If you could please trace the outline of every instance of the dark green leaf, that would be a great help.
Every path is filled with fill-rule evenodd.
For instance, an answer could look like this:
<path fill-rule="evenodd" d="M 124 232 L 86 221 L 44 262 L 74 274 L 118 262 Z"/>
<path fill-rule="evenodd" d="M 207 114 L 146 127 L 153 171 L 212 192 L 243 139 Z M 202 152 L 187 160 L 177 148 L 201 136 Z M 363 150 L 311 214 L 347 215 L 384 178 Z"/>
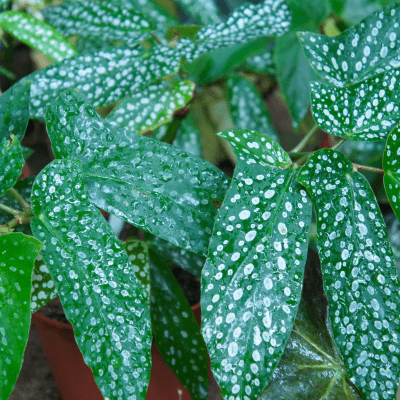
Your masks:
<path fill-rule="evenodd" d="M 245 67 L 250 70 L 257 73 L 267 73 L 273 75 L 277 72 L 276 71 L 273 59 L 273 54 L 272 50 L 268 47 L 260 53 L 250 57 L 246 60 Z"/>
<path fill-rule="evenodd" d="M 300 26 L 311 24 L 315 25 L 320 23 L 324 21 L 327 17 L 329 13 L 329 7 L 328 0 L 288 0 L 289 7 L 292 12 L 292 28 L 295 27 L 296 29 Z"/>
<path fill-rule="evenodd" d="M 283 352 L 294 322 L 301 294 L 304 268 L 307 255 L 308 234 L 311 222 L 311 202 L 306 193 L 296 181 L 296 168 L 292 167 L 289 156 L 278 144 L 260 133 L 248 131 L 228 131 L 219 135 L 229 140 L 239 158 L 233 179 L 215 224 L 207 261 L 202 271 L 202 330 L 210 355 L 212 370 L 224 396 L 242 399 L 257 399 L 268 382 Z"/>
<path fill-rule="evenodd" d="M 135 276 L 133 268 L 122 245 L 98 210 L 91 203 L 83 186 L 81 163 L 76 160 L 55 160 L 41 171 L 35 181 L 32 192 L 32 209 L 36 216 L 31 223 L 33 234 L 42 239 L 45 246 L 41 253 L 54 279 L 67 319 L 72 323 L 77 343 L 81 350 L 86 364 L 92 369 L 95 380 L 105 398 L 131 398 L 144 399 L 150 376 L 151 362 L 150 358 L 151 336 L 150 317 L 147 301 Z"/>
<path fill-rule="evenodd" d="M 395 263 L 382 216 L 372 190 L 364 177 L 359 173 L 354 171 L 351 163 L 342 153 L 329 149 L 323 149 L 311 155 L 308 161 L 299 174 L 298 179 L 310 193 L 316 208 L 318 232 L 318 245 L 324 279 L 324 285 L 329 303 L 329 312 L 334 339 L 341 353 L 352 380 L 357 386 L 365 398 L 375 400 L 394 397 L 397 389 L 400 365 L 398 359 L 400 352 L 399 324 L 400 292 Z"/>
<path fill-rule="evenodd" d="M 396 264 L 397 272 L 400 277 L 400 224 L 395 214 L 390 214 L 385 217 L 385 221 L 388 232 L 388 235 L 391 245 Z"/>
<path fill-rule="evenodd" d="M 25 236 L 19 232 L 0 236 L 0 350 L 1 354 L 0 361 L 0 400 L 7 400 L 13 389 L 21 367 L 30 327 L 31 314 L 30 309 L 31 278 L 34 260 L 43 245 L 34 238 Z"/>
<path fill-rule="evenodd" d="M 279 139 L 275 131 L 271 122 L 268 109 L 263 98 L 255 86 L 247 79 L 235 74 L 232 74 L 227 81 L 228 96 L 230 103 L 231 116 L 234 124 L 235 129 L 243 130 L 244 129 L 253 130 L 261 133 L 279 143 Z"/>
<path fill-rule="evenodd" d="M 177 0 L 178 3 L 190 14 L 202 24 L 206 25 L 209 24 L 216 24 L 221 22 L 221 18 L 219 16 L 217 7 L 214 0 Z"/>
<path fill-rule="evenodd" d="M 331 6 L 335 14 L 345 21 L 347 25 L 351 25 L 359 23 L 363 19 L 367 17 L 370 14 L 377 11 L 381 8 L 380 2 L 376 0 L 330 0 Z"/>
<path fill-rule="evenodd" d="M 100 39 L 107 42 L 115 41 L 124 43 L 128 45 L 135 45 L 144 39 L 152 28 L 151 23 L 142 15 L 133 9 L 117 3 L 89 1 L 90 0 L 68 0 L 62 4 L 44 9 L 43 13 L 48 23 L 55 27 L 57 31 L 66 36 L 78 34 L 83 37 Z"/>
<path fill-rule="evenodd" d="M 191 114 L 188 114 L 182 122 L 178 130 L 175 138 L 173 142 L 173 145 L 188 153 L 189 153 L 201 158 L 202 156 L 202 150 L 201 139 L 199 130 L 196 125 Z"/>
<path fill-rule="evenodd" d="M 15 11 L 8 11 L 0 13 L 0 28 L 12 35 L 22 42 L 33 48 L 42 52 L 43 54 L 56 61 L 60 61 L 73 56 L 77 54 L 76 50 L 69 43 L 65 38 L 47 23 L 27 14 Z"/>
<path fill-rule="evenodd" d="M 12 134 L 10 141 L 7 139 L 3 139 L 0 143 L 0 197 L 4 196 L 6 192 L 14 186 L 17 181 L 18 177 L 21 175 L 22 169 L 25 163 L 24 159 L 22 155 L 21 148 L 20 144 L 17 138 Z"/>
<path fill-rule="evenodd" d="M 175 111 L 185 106 L 191 100 L 195 86 L 191 81 L 179 81 L 172 84 L 162 80 L 161 82 L 150 86 L 130 97 L 124 99 L 109 115 L 106 119 L 111 125 L 126 128 L 135 133 L 142 134 L 170 121 Z"/>
<path fill-rule="evenodd" d="M 212 200 L 223 200 L 227 186 L 227 179 L 221 171 L 205 161 L 181 151 L 173 146 L 108 125 L 86 101 L 83 96 L 74 91 L 66 91 L 49 109 L 47 115 L 47 127 L 54 153 L 57 158 L 79 158 L 82 162 L 85 183 L 91 199 L 98 207 L 126 220 L 131 223 L 179 246 L 200 254 L 206 253 L 217 209 L 212 205 Z"/>

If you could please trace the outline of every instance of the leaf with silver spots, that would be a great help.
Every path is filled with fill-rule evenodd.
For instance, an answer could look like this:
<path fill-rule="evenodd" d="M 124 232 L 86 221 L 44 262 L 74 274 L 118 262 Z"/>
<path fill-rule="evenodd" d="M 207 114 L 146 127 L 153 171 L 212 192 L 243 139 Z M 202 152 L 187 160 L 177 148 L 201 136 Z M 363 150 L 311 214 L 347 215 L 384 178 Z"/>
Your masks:
<path fill-rule="evenodd" d="M 200 131 L 199 131 L 191 114 L 189 112 L 186 116 L 182 122 L 176 134 L 173 144 L 175 146 L 186 152 L 198 157 L 202 158 L 202 147 Z"/>
<path fill-rule="evenodd" d="M 214 1 L 215 0 L 176 0 L 181 6 L 183 8 L 203 25 L 214 24 L 220 23 L 221 19 L 218 12 L 218 9 Z"/>

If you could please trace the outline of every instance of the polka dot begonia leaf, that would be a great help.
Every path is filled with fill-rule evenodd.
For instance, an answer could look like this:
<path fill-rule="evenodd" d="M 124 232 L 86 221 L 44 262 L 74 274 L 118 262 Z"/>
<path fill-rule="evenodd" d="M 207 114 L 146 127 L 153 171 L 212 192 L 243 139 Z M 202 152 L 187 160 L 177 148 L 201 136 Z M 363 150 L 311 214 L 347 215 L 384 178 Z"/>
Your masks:
<path fill-rule="evenodd" d="M 269 47 L 260 53 L 250 57 L 246 60 L 245 67 L 253 72 L 260 73 L 267 73 L 272 75 L 276 75 L 276 70 L 273 59 L 273 53 Z"/>
<path fill-rule="evenodd" d="M 394 398 L 397 390 L 400 366 L 399 362 L 400 348 L 399 326 L 400 288 L 394 259 L 381 213 L 372 190 L 367 181 L 360 173 L 353 171 L 351 162 L 342 153 L 329 149 L 323 149 L 311 155 L 299 174 L 298 181 L 304 185 L 310 193 L 316 209 L 318 246 L 324 280 L 324 285 L 329 303 L 329 314 L 332 326 L 333 337 L 343 357 L 351 378 L 365 398 L 373 400 Z"/>
<path fill-rule="evenodd" d="M 91 202 L 83 184 L 81 163 L 76 160 L 55 160 L 43 169 L 36 179 L 32 191 L 32 209 L 36 217 L 32 220 L 31 225 L 35 237 L 40 238 L 44 244 L 42 255 L 52 275 L 67 318 L 72 323 L 76 340 L 86 364 L 92 369 L 95 381 L 106 400 L 145 399 L 150 376 L 151 362 L 150 348 L 152 340 L 150 318 L 148 304 L 123 246 L 101 214 Z"/>
<path fill-rule="evenodd" d="M 31 278 L 35 259 L 41 249 L 42 245 L 36 238 L 26 236 L 21 233 L 13 233 L 0 236 L 0 350 L 1 354 L 0 361 L 0 400 L 7 400 L 13 389 L 21 368 L 30 327 L 31 314 L 30 310 Z"/>
<path fill-rule="evenodd" d="M 193 400 L 208 399 L 208 391 L 207 350 L 198 325 L 189 304 L 184 295 L 181 288 L 166 264 L 151 250 L 149 250 L 150 261 L 151 309 L 152 326 L 157 346 L 164 360 L 184 386 L 188 389 Z"/>
<path fill-rule="evenodd" d="M 372 14 L 355 26 L 346 30 L 338 36 L 331 37 L 309 32 L 303 32 L 298 34 L 306 56 L 317 74 L 334 86 L 342 87 L 365 80 L 383 72 L 399 68 L 400 64 L 400 41 L 398 16 L 400 12 L 400 7 L 399 3 L 394 3 L 377 12 Z"/>
<path fill-rule="evenodd" d="M 25 82 L 14 85 L 6 91 L 0 95 L 0 141 L 5 138 L 9 138 L 11 133 L 15 135 L 21 141 L 25 133 L 29 118 L 29 109 L 30 91 L 31 81 L 25 81 Z"/>
<path fill-rule="evenodd" d="M 202 146 L 200 132 L 196 125 L 194 120 L 191 114 L 189 112 L 186 116 L 182 122 L 176 134 L 173 144 L 175 146 L 186 152 L 191 154 L 197 157 L 202 157 Z"/>
<path fill-rule="evenodd" d="M 397 272 L 400 277 L 400 223 L 395 214 L 389 214 L 385 216 L 385 223 L 388 231 L 388 235 L 393 252 L 396 264 Z"/>
<path fill-rule="evenodd" d="M 232 119 L 235 129 L 239 130 L 244 129 L 255 130 L 266 135 L 278 143 L 279 139 L 274 129 L 269 115 L 269 111 L 260 93 L 254 85 L 247 79 L 235 74 L 231 74 L 227 81 L 228 98 L 230 103 L 230 110 Z"/>
<path fill-rule="evenodd" d="M 48 108 L 46 120 L 48 131 L 56 158 L 74 158 L 82 161 L 85 184 L 91 199 L 98 207 L 178 246 L 200 254 L 206 253 L 217 210 L 211 200 L 223 200 L 229 181 L 224 174 L 210 163 L 188 154 L 171 145 L 146 137 L 134 134 L 124 129 L 111 126 L 104 121 L 87 102 L 83 95 L 74 91 L 67 91 L 53 104 Z"/>
<path fill-rule="evenodd" d="M 113 42 L 120 42 L 130 45 L 135 45 L 147 37 L 151 35 L 152 25 L 149 20 L 132 8 L 127 7 L 117 3 L 103 2 L 84 0 L 69 0 L 60 5 L 52 6 L 45 9 L 42 12 L 47 22 L 56 28 L 58 32 L 68 37 L 77 34 L 83 37 L 92 38 L 100 38 L 104 41 Z"/>
<path fill-rule="evenodd" d="M 219 134 L 229 140 L 238 158 L 233 180 L 218 214 L 210 244 L 208 257 L 202 273 L 202 331 L 210 355 L 212 371 L 222 390 L 222 397 L 247 400 L 256 400 L 267 384 L 283 353 L 295 319 L 302 290 L 304 267 L 307 256 L 308 238 L 311 221 L 311 202 L 307 194 L 296 181 L 296 168 L 291 166 L 290 158 L 278 144 L 262 134 L 250 131 L 227 131 Z"/>
<path fill-rule="evenodd" d="M 119 47 L 83 54 L 56 64 L 33 73 L 20 81 L 17 84 L 26 80 L 32 80 L 30 110 L 30 117 L 35 118 L 44 118 L 47 106 L 55 101 L 64 90 L 76 88 L 83 91 L 95 108 L 114 103 L 144 88 L 163 77 L 177 73 L 181 63 L 181 58 L 172 48 L 165 46 L 156 46 L 147 51 L 142 48 Z"/>
<path fill-rule="evenodd" d="M 211 24 L 216 24 L 221 22 L 217 7 L 214 0 L 177 0 L 178 4 L 202 24 L 206 25 Z"/>
<path fill-rule="evenodd" d="M 21 175 L 22 169 L 25 163 L 24 159 L 22 155 L 21 148 L 20 144 L 17 138 L 13 135 L 11 135 L 11 140 L 3 139 L 0 143 L 0 197 L 4 196 L 8 190 L 12 188 L 15 184 L 19 176 Z"/>
<path fill-rule="evenodd" d="M 175 111 L 185 106 L 191 100 L 195 87 L 194 83 L 187 81 L 179 81 L 172 84 L 166 81 L 162 81 L 151 85 L 130 97 L 125 98 L 107 117 L 106 121 L 112 125 L 128 129 L 135 133 L 142 134 L 170 121 Z"/>
<path fill-rule="evenodd" d="M 73 46 L 59 33 L 55 29 L 45 22 L 34 17 L 17 11 L 7 11 L 0 14 L 0 28 L 13 36 L 30 47 L 38 50 L 51 59 L 55 61 L 61 61 L 65 59 L 76 55 L 78 53 Z"/>

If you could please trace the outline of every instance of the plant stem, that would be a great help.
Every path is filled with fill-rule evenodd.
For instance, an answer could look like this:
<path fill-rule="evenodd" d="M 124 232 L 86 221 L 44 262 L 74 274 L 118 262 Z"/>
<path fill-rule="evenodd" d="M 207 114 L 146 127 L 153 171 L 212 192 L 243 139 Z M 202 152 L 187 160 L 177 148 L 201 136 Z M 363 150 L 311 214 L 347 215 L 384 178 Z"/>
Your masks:
<path fill-rule="evenodd" d="M 369 166 L 362 165 L 354 163 L 353 164 L 353 169 L 363 171 L 373 172 L 381 174 L 385 174 L 385 171 L 382 169 Z"/>
<path fill-rule="evenodd" d="M 22 207 L 25 211 L 26 210 L 30 209 L 30 205 L 22 196 L 16 189 L 12 188 L 7 191 L 16 199 L 16 200 Z"/>
<path fill-rule="evenodd" d="M 307 144 L 312 137 L 317 133 L 319 129 L 318 125 L 315 124 L 314 126 L 305 136 L 296 147 L 295 147 L 289 152 L 292 153 L 296 153 L 301 151 Z"/>
<path fill-rule="evenodd" d="M 339 148 L 344 142 L 348 140 L 349 139 L 343 138 L 341 139 L 332 146 L 331 149 L 335 150 Z"/>
<path fill-rule="evenodd" d="M 14 227 L 18 226 L 16 225 L 31 223 L 29 222 L 33 219 L 34 215 L 31 209 L 28 210 L 19 212 L 16 214 L 14 219 L 3 225 L 0 225 L 0 234 L 7 234 L 12 232 Z"/>
<path fill-rule="evenodd" d="M 20 211 L 6 205 L 2 203 L 0 203 L 0 209 L 5 211 L 13 215 L 17 215 Z"/>
<path fill-rule="evenodd" d="M 311 154 L 311 152 L 299 152 L 295 153 L 289 152 L 291 153 L 288 153 L 290 158 L 294 159 L 296 159 L 294 160 L 299 159 L 304 156 Z"/>

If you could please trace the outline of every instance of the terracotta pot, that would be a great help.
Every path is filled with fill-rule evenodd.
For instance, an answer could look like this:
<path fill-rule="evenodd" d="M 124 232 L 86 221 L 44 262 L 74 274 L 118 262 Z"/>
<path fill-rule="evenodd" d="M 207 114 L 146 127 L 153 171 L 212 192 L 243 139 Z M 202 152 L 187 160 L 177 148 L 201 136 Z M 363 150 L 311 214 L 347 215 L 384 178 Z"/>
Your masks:
<path fill-rule="evenodd" d="M 101 400 L 103 397 L 94 380 L 91 369 L 84 362 L 83 357 L 77 345 L 74 337 L 72 325 L 54 321 L 35 312 L 32 316 L 32 321 L 39 333 L 40 340 L 54 377 L 58 385 L 59 393 L 63 400 Z M 151 350 L 152 356 L 152 362 L 151 377 L 147 394 L 146 400 L 178 400 L 178 390 L 182 390 L 182 400 L 191 400 L 189 393 L 181 384 L 174 374 L 163 360 L 162 356 L 153 342 Z M 200 303 L 191 308 L 200 326 L 201 316 Z"/>

